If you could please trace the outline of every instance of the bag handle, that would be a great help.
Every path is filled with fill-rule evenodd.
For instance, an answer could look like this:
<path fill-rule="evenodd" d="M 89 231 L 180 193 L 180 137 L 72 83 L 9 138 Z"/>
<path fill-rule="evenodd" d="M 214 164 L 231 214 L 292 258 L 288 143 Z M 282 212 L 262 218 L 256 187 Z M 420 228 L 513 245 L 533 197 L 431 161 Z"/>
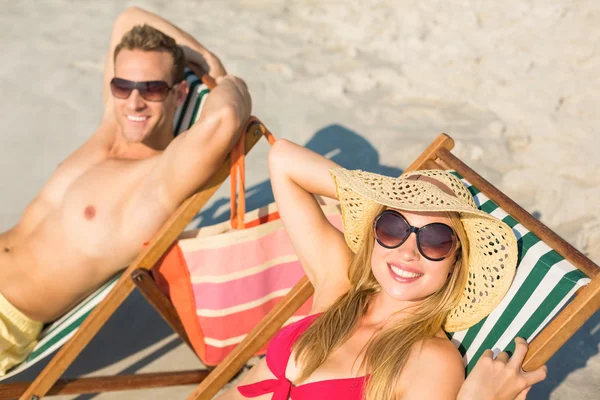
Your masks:
<path fill-rule="evenodd" d="M 276 139 L 270 131 L 254 116 L 250 116 L 242 131 L 239 139 L 232 149 L 230 155 L 230 178 L 231 182 L 230 189 L 230 207 L 231 211 L 230 222 L 233 229 L 244 229 L 245 225 L 244 218 L 246 209 L 245 204 L 245 136 L 252 126 L 259 124 L 259 128 L 268 141 L 269 145 L 273 145 Z M 192 70 L 211 91 L 216 86 L 216 81 L 202 69 L 202 67 L 193 63 L 188 64 Z M 239 177 L 239 190 L 238 187 L 238 175 Z M 236 200 L 236 191 L 237 193 L 237 203 Z"/>
<path fill-rule="evenodd" d="M 258 124 L 259 128 L 270 144 L 272 146 L 276 140 L 272 133 L 255 117 L 251 116 L 243 129 L 239 139 L 232 149 L 230 155 L 230 178 L 231 182 L 230 189 L 230 207 L 231 211 L 230 222 L 233 229 L 245 229 L 245 224 L 244 219 L 246 210 L 245 195 L 245 136 L 254 125 Z M 239 178 L 239 189 L 238 186 L 238 176 Z M 237 203 L 236 200 L 236 191 L 237 193 Z"/>

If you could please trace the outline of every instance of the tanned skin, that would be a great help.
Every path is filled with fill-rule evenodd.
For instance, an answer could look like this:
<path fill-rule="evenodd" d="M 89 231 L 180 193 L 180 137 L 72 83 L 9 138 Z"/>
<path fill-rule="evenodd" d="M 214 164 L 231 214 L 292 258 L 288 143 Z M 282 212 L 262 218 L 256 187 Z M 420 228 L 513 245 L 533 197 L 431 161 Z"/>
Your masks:
<path fill-rule="evenodd" d="M 130 8 L 120 15 L 114 25 L 104 73 L 104 116 L 95 133 L 78 149 L 60 164 L 40 192 L 25 209 L 21 219 L 14 227 L 0 235 L 0 292 L 17 308 L 32 319 L 43 322 L 53 321 L 98 287 L 117 271 L 127 266 L 182 201 L 204 185 L 219 169 L 224 159 L 239 137 L 240 132 L 250 113 L 251 100 L 245 83 L 236 77 L 227 76 L 219 60 L 194 39 L 162 18 L 137 8 Z M 188 89 L 186 82 L 178 83 L 163 102 L 147 102 L 135 89 L 127 99 L 112 98 L 108 82 L 114 77 L 137 81 L 163 80 L 172 85 L 173 56 L 166 52 L 122 50 L 113 63 L 113 51 L 123 34 L 137 24 L 148 24 L 174 38 L 183 49 L 187 59 L 203 66 L 217 79 L 218 85 L 209 96 L 199 120 L 194 126 L 174 139 L 172 129 L 175 110 L 185 99 Z"/>

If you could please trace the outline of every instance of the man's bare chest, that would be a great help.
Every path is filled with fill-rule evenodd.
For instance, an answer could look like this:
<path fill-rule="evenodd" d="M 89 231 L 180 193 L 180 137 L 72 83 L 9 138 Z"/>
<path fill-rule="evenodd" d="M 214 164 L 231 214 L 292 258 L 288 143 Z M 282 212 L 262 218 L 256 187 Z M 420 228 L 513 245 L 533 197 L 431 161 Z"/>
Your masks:
<path fill-rule="evenodd" d="M 123 204 L 127 203 L 142 189 L 148 178 L 153 164 L 153 160 L 106 160 L 83 171 L 66 187 L 62 196 L 61 207 L 66 211 L 78 211 L 88 220 L 95 219 L 94 211 L 119 211 Z"/>
<path fill-rule="evenodd" d="M 147 240 L 148 232 L 161 224 L 164 216 L 154 212 L 155 206 L 151 196 L 145 194 L 152 189 L 147 187 L 154 160 L 106 160 L 87 169 L 65 186 L 63 193 L 51 194 L 60 200 L 48 206 L 47 217 L 40 221 L 40 233 L 47 237 L 54 233 L 64 244 L 93 258 L 103 258 L 112 253 L 119 258 L 128 257 L 131 252 L 138 249 L 143 241 Z M 139 216 L 148 215 L 146 219 Z"/>

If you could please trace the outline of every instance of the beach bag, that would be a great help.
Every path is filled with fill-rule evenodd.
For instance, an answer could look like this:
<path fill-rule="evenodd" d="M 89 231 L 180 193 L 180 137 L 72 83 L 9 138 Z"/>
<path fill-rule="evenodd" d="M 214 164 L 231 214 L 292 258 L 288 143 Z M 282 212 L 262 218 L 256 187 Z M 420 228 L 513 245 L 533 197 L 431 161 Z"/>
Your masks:
<path fill-rule="evenodd" d="M 185 238 L 180 238 L 153 271 L 157 284 L 170 299 L 176 309 L 195 352 L 206 365 L 213 366 L 219 364 L 290 290 L 305 275 L 288 237 L 274 203 L 245 214 L 244 181 L 244 158 L 234 151 L 232 155 L 231 191 L 231 217 L 229 221 L 185 233 Z M 321 205 L 327 217 L 340 231 L 342 226 L 339 205 Z M 306 316 L 310 310 L 312 297 L 286 323 L 291 323 Z M 235 198 L 238 175 L 240 186 L 237 204 Z M 262 354 L 266 351 L 267 343 L 257 354 Z"/>

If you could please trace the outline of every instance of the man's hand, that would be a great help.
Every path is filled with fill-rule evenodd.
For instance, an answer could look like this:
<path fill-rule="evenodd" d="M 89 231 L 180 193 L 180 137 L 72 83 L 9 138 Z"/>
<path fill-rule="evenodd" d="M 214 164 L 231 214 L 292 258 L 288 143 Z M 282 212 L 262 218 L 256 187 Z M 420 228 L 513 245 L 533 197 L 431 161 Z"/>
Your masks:
<path fill-rule="evenodd" d="M 207 53 L 204 58 L 208 66 L 208 72 L 211 77 L 216 78 L 221 76 L 225 76 L 227 73 L 219 58 L 212 53 Z"/>
<path fill-rule="evenodd" d="M 235 114 L 235 118 L 242 124 L 246 122 L 250 115 L 252 106 L 251 99 L 246 83 L 240 78 L 230 75 L 216 78 L 217 87 L 224 101 L 230 105 Z"/>
<path fill-rule="evenodd" d="M 218 85 L 211 91 L 204 105 L 199 120 L 186 131 L 177 136 L 168 146 L 156 162 L 145 189 L 146 193 L 156 197 L 158 203 L 166 210 L 175 210 L 179 204 L 208 182 L 219 170 L 228 153 L 239 140 L 242 130 L 246 124 L 251 111 L 251 98 L 245 83 L 240 79 L 230 75 L 217 78 Z"/>
<path fill-rule="evenodd" d="M 197 65 L 207 72 L 211 77 L 215 79 L 218 77 L 225 76 L 226 72 L 219 58 L 215 55 L 209 51 L 202 52 L 202 54 L 189 47 L 185 45 L 180 45 L 181 49 L 183 50 L 186 61 L 190 62 Z"/>
<path fill-rule="evenodd" d="M 521 338 L 515 338 L 516 345 L 514 355 L 509 359 L 508 353 L 502 352 L 494 359 L 492 350 L 486 350 L 478 361 L 475 367 L 465 381 L 458 395 L 458 400 L 525 400 L 526 396 L 532 385 L 545 379 L 547 372 L 546 365 L 530 372 L 524 372 L 521 368 L 523 361 L 528 350 L 527 342 Z"/>

